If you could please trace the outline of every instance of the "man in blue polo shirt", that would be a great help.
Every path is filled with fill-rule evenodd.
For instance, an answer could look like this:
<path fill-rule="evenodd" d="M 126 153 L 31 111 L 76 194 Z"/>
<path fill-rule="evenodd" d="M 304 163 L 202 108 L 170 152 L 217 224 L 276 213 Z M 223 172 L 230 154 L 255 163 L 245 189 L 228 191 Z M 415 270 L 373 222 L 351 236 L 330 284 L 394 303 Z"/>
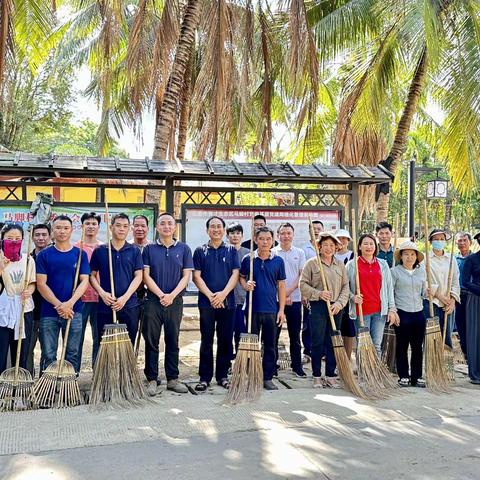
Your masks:
<path fill-rule="evenodd" d="M 233 290 L 238 281 L 240 265 L 236 249 L 231 245 L 226 245 L 223 240 L 225 233 L 225 221 L 214 215 L 208 219 L 206 223 L 207 233 L 210 239 L 208 243 L 196 249 L 193 256 L 194 266 L 193 280 L 199 290 L 198 303 L 200 314 L 200 323 L 201 339 L 199 372 L 200 380 L 195 389 L 199 391 L 206 391 L 213 376 L 213 344 L 215 329 L 217 334 L 217 349 L 215 374 L 217 383 L 227 389 L 229 388 L 228 375 L 232 345 L 232 324 L 234 320 L 235 308 L 235 302 Z"/>
<path fill-rule="evenodd" d="M 187 244 L 175 240 L 176 221 L 171 213 L 163 213 L 158 218 L 156 226 L 159 236 L 158 242 L 144 246 L 143 255 L 144 271 L 143 276 L 145 284 L 148 288 L 143 327 L 143 333 L 145 341 L 145 374 L 148 381 L 148 393 L 152 396 L 156 395 L 157 389 L 159 345 L 162 325 L 165 331 L 165 370 L 167 381 L 167 389 L 180 393 L 188 393 L 187 387 L 178 381 L 179 373 L 179 334 L 183 311 L 183 295 L 190 278 L 193 267 L 192 253 Z"/>
<path fill-rule="evenodd" d="M 74 282 L 80 250 L 72 245 L 70 241 L 73 230 L 72 220 L 67 215 L 58 215 L 53 222 L 52 228 L 55 240 L 55 244 L 40 251 L 36 259 L 37 287 L 42 297 L 39 330 L 39 335 L 41 346 L 41 357 L 40 368 L 42 373 L 52 362 L 57 360 L 58 337 L 60 330 L 65 331 L 67 318 L 71 319 L 69 334 L 66 350 L 66 360 L 70 362 L 78 375 L 79 371 L 78 359 L 80 339 L 82 332 L 82 311 L 83 305 L 81 298 L 88 286 L 88 276 L 90 271 L 87 254 L 82 252 L 79 274 L 79 280 L 77 288 L 73 291 Z"/>
<path fill-rule="evenodd" d="M 285 319 L 285 312 L 286 290 L 285 281 L 286 277 L 284 260 L 270 251 L 273 245 L 273 231 L 267 227 L 262 227 L 255 232 L 255 238 L 258 248 L 255 252 L 253 268 L 253 281 L 248 280 L 250 271 L 250 260 L 248 256 L 242 260 L 240 272 L 240 281 L 244 289 L 248 291 L 253 290 L 252 313 L 252 333 L 260 335 L 261 330 L 264 351 L 263 360 L 264 389 L 277 391 L 278 387 L 272 381 L 276 366 L 277 329 L 281 327 Z"/>
<path fill-rule="evenodd" d="M 139 309 L 136 291 L 142 281 L 143 265 L 141 253 L 138 247 L 126 241 L 130 228 L 129 216 L 120 212 L 112 217 L 110 226 L 111 236 L 112 264 L 115 295 L 113 297 L 110 281 L 108 250 L 108 245 L 101 245 L 93 252 L 90 264 L 91 270 L 90 282 L 99 295 L 97 321 L 99 343 L 103 334 L 104 326 L 113 322 L 112 310 L 116 311 L 118 322 L 126 324 L 130 340 L 134 343 L 138 327 Z"/>

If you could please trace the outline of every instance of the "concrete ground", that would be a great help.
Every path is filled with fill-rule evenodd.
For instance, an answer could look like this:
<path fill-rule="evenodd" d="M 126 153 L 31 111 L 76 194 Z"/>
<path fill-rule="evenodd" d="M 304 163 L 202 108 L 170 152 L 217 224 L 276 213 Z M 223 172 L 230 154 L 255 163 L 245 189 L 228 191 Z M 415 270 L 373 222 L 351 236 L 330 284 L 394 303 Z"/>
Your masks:
<path fill-rule="evenodd" d="M 371 402 L 355 399 L 343 390 L 311 389 L 311 378 L 300 379 L 283 370 L 277 382 L 281 390 L 264 393 L 256 403 L 232 407 L 223 406 L 224 390 L 214 385 L 205 393 L 180 395 L 160 389 L 157 397 L 140 406 L 124 409 L 92 410 L 85 406 L 61 410 L 43 410 L 0 414 L 0 480 L 152 479 L 258 479 L 303 478 L 332 479 L 478 479 L 480 462 L 480 413 L 479 388 L 470 384 L 462 373 L 457 372 L 454 392 L 441 395 L 417 388 L 404 389 L 386 400 Z M 187 331 L 182 332 L 182 379 L 194 386 L 198 351 L 198 335 L 193 318 L 183 323 Z M 81 383 L 87 387 L 89 377 L 87 352 Z"/>

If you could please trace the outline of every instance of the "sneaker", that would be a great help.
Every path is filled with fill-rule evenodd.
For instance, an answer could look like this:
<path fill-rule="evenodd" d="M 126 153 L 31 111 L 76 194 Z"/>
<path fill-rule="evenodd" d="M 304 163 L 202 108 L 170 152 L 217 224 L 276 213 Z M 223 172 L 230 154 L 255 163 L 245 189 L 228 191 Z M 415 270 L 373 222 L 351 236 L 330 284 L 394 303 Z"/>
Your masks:
<path fill-rule="evenodd" d="M 323 386 L 322 378 L 320 377 L 313 377 L 313 388 L 323 388 L 324 384 Z"/>
<path fill-rule="evenodd" d="M 173 391 L 176 393 L 182 394 L 184 393 L 188 393 L 188 389 L 184 384 L 180 382 L 176 379 L 171 379 L 173 380 L 168 380 L 167 385 L 167 390 Z"/>
<path fill-rule="evenodd" d="M 420 388 L 424 388 L 426 387 L 426 383 L 424 379 L 422 378 L 418 378 L 420 379 L 417 379 L 415 386 Z"/>
<path fill-rule="evenodd" d="M 307 364 L 311 362 L 311 357 L 308 355 L 304 354 L 302 358 L 302 362 L 303 364 Z"/>
<path fill-rule="evenodd" d="M 402 378 L 398 380 L 398 382 L 399 386 L 404 387 L 409 387 L 410 385 L 410 379 L 408 378 Z"/>
<path fill-rule="evenodd" d="M 300 368 L 301 369 L 293 370 L 293 371 L 296 376 L 301 378 L 305 378 L 307 375 L 304 370 Z"/>
<path fill-rule="evenodd" d="M 276 390 L 278 390 L 278 387 L 274 384 L 272 380 L 266 380 L 268 381 L 264 381 L 264 389 L 271 391 Z"/>
<path fill-rule="evenodd" d="M 148 382 L 147 392 L 149 396 L 155 396 L 157 393 L 157 380 L 152 380 Z"/>

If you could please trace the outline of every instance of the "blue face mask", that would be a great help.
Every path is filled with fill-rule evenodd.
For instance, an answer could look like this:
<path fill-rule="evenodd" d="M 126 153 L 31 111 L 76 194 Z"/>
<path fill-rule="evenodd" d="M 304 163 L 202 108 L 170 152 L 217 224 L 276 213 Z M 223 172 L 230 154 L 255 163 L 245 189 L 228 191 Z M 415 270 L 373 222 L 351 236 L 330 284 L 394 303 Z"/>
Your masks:
<path fill-rule="evenodd" d="M 442 250 L 445 248 L 446 242 L 445 240 L 433 240 L 432 243 L 432 248 L 435 250 Z"/>

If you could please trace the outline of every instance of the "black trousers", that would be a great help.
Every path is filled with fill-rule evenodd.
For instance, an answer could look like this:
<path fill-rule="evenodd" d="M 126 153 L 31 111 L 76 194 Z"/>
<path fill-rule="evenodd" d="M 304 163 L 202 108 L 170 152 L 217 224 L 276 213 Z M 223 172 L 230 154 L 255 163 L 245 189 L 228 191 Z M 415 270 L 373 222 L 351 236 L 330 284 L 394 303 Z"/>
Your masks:
<path fill-rule="evenodd" d="M 209 383 L 213 377 L 214 370 L 213 351 L 213 345 L 215 333 L 217 337 L 217 349 L 216 356 L 215 375 L 217 382 L 227 378 L 230 365 L 233 339 L 233 325 L 235 309 L 217 308 L 199 308 L 200 312 L 200 329 L 201 335 L 200 356 L 199 371 L 200 381 Z"/>
<path fill-rule="evenodd" d="M 289 336 L 290 346 L 291 367 L 293 371 L 297 371 L 302 368 L 301 345 L 300 337 L 302 326 L 302 307 L 301 302 L 293 302 L 292 305 L 286 305 L 284 310 L 286 318 L 287 327 Z M 281 333 L 281 328 L 277 328 L 277 334 L 276 343 L 278 347 L 278 341 Z M 276 355 L 278 358 L 278 349 L 277 347 Z"/>
<path fill-rule="evenodd" d="M 252 318 L 252 333 L 261 336 L 261 340 L 263 344 L 263 357 L 262 361 L 264 381 L 272 380 L 276 368 L 277 356 L 277 331 L 279 330 L 276 321 L 277 317 L 277 313 L 253 313 Z"/>
<path fill-rule="evenodd" d="M 466 321 L 467 313 L 466 309 L 467 302 L 468 292 L 462 290 L 460 297 L 461 303 L 456 303 L 455 314 L 455 321 L 460 341 L 461 349 L 466 359 L 467 356 L 467 339 L 466 328 L 467 330 Z"/>
<path fill-rule="evenodd" d="M 147 299 L 144 306 L 143 333 L 145 344 L 145 375 L 148 381 L 156 380 L 158 377 L 159 346 L 162 328 L 164 328 L 165 354 L 165 370 L 167 381 L 177 379 L 179 375 L 178 363 L 179 361 L 179 334 L 183 311 L 183 301 L 182 297 L 177 297 L 171 305 L 167 307 L 162 306 L 159 299 Z"/>
<path fill-rule="evenodd" d="M 139 305 L 128 309 L 124 308 L 116 314 L 118 322 L 122 324 L 126 324 L 129 337 L 133 346 L 134 344 L 138 329 L 138 324 L 140 309 Z M 113 323 L 113 312 L 104 312 L 98 311 L 97 316 L 98 343 L 100 344 L 105 325 Z"/>
<path fill-rule="evenodd" d="M 399 309 L 398 312 L 400 319 L 400 326 L 395 326 L 396 340 L 396 365 L 399 378 L 410 378 L 411 384 L 415 385 L 418 379 L 422 377 L 423 361 L 423 345 L 425 333 L 426 320 L 423 311 L 417 312 L 406 312 Z M 409 345 L 411 350 L 410 369 L 408 359 L 408 351 Z"/>

